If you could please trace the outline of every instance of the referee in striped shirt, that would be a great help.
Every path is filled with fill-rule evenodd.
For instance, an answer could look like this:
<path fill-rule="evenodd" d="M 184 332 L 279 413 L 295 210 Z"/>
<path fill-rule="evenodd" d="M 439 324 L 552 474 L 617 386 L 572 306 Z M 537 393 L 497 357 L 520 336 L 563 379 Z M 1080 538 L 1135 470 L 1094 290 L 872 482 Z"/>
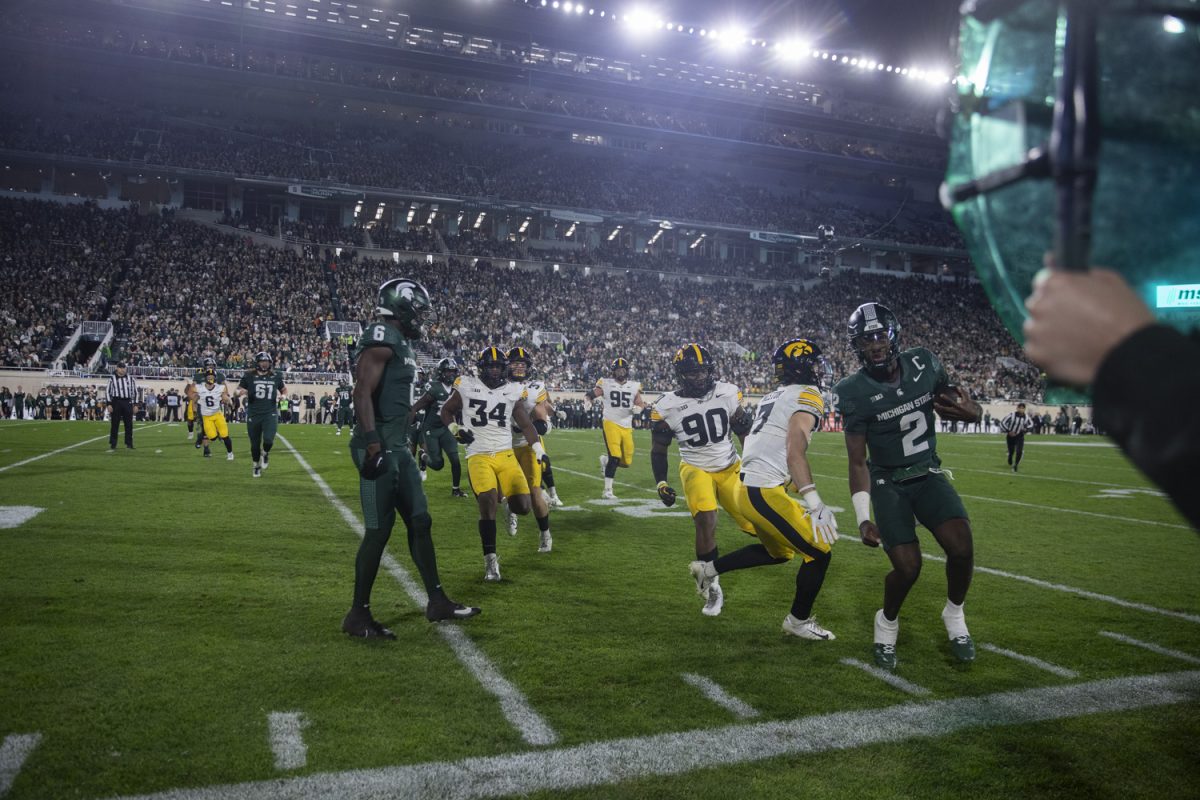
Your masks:
<path fill-rule="evenodd" d="M 1000 423 L 1001 430 L 1006 433 L 1006 438 L 1008 450 L 1008 462 L 1014 473 L 1018 471 L 1018 467 L 1022 457 L 1025 434 L 1033 429 L 1033 423 L 1026 415 L 1026 407 L 1025 403 L 1019 403 L 1015 411 L 1007 415 Z"/>
<path fill-rule="evenodd" d="M 127 449 L 134 449 L 133 440 L 133 403 L 136 397 L 137 385 L 134 379 L 126 374 L 125 362 L 118 362 L 115 366 L 115 373 L 110 379 L 107 390 L 111 424 L 109 441 L 111 452 L 116 450 L 119 425 L 123 421 L 125 426 L 124 441 Z"/>

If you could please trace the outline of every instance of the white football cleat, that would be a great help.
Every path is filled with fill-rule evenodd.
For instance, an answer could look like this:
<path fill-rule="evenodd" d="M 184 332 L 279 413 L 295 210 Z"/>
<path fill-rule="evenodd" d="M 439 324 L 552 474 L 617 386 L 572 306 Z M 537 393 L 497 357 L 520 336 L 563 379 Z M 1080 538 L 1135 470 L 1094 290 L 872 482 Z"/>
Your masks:
<path fill-rule="evenodd" d="M 261 471 L 261 467 L 256 463 L 253 468 L 252 475 L 255 478 L 260 478 L 262 473 Z"/>
<path fill-rule="evenodd" d="M 701 597 L 709 598 L 709 588 L 718 577 L 712 562 L 707 562 L 696 560 L 689 563 L 689 569 L 692 576 L 696 582 L 697 592 Z"/>
<path fill-rule="evenodd" d="M 337 437 L 342 435 L 342 429 L 340 428 L 338 428 L 336 432 Z"/>
<path fill-rule="evenodd" d="M 233 452 L 229 452 L 228 451 L 226 461 L 230 461 L 234 460 L 234 454 Z"/>
<path fill-rule="evenodd" d="M 558 496 L 556 491 L 548 496 L 549 506 L 559 508 L 564 507 L 564 503 Z"/>
<path fill-rule="evenodd" d="M 715 617 L 721 613 L 723 606 L 723 592 L 719 583 L 719 578 L 713 577 L 708 587 L 706 602 L 702 609 L 702 614 L 706 616 Z"/>
<path fill-rule="evenodd" d="M 518 520 L 517 515 L 508 510 L 507 515 L 507 528 L 510 536 L 516 536 L 518 531 Z"/>
<path fill-rule="evenodd" d="M 618 499 L 612 490 L 605 489 L 602 493 L 602 499 L 611 500 Z"/>
<path fill-rule="evenodd" d="M 548 553 L 552 551 L 552 538 L 550 530 L 547 530 L 541 533 L 541 538 L 538 550 L 539 553 Z"/>
<path fill-rule="evenodd" d="M 261 466 L 264 471 L 269 467 L 269 454 L 264 451 L 261 458 Z"/>
<path fill-rule="evenodd" d="M 497 554 L 493 553 L 485 555 L 485 573 L 484 580 L 491 582 L 499 582 L 501 579 Z"/>
<path fill-rule="evenodd" d="M 421 482 L 425 482 L 427 479 L 427 474 L 424 470 L 419 470 L 419 473 Z"/>
<path fill-rule="evenodd" d="M 830 631 L 819 625 L 813 617 L 803 620 L 799 620 L 789 613 L 783 622 L 782 627 L 783 632 L 808 640 L 833 640 L 837 637 Z"/>

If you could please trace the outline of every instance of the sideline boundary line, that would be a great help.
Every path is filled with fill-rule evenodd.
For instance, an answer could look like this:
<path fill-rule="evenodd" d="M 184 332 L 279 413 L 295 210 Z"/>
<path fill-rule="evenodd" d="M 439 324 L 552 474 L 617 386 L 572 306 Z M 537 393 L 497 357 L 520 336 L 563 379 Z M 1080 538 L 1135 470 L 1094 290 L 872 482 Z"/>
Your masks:
<path fill-rule="evenodd" d="M 0 467 L 0 472 L 2 472 L 31 463 L 89 444 L 103 440 L 107 440 L 110 436 L 106 434 L 101 436 L 86 440 L 23 460 L 6 466 Z M 143 426 L 142 428 L 135 428 L 135 432 L 148 430 L 162 425 L 166 423 L 159 422 Z"/>
<path fill-rule="evenodd" d="M 821 753 L 917 739 L 940 739 L 958 731 L 1037 723 L 1108 713 L 1138 710 L 1192 701 L 1200 697 L 1200 670 L 1117 678 L 1070 685 L 1004 692 L 981 696 L 908 703 L 882 708 L 596 742 L 577 746 L 488 757 L 321 774 L 298 778 L 165 791 L 122 800 L 301 800 L 318 796 L 327 800 L 374 800 L 390 797 L 468 800 L 478 798 L 560 791 L 619 784 L 626 781 L 683 774 L 695 770 L 757 762 L 784 756 Z"/>
<path fill-rule="evenodd" d="M 502 675 L 496 667 L 462 629 L 454 625 L 438 624 L 435 629 L 447 643 L 460 661 L 485 690 L 498 699 L 504 716 L 527 743 L 534 745 L 549 745 L 558 742 L 559 736 L 529 704 L 522 692 Z M 364 527 L 358 518 L 336 494 L 286 437 L 279 435 L 279 439 L 316 484 L 323 495 L 360 539 L 365 535 Z M 380 564 L 398 582 L 416 606 L 423 611 L 429 598 L 407 570 L 385 550 Z"/>

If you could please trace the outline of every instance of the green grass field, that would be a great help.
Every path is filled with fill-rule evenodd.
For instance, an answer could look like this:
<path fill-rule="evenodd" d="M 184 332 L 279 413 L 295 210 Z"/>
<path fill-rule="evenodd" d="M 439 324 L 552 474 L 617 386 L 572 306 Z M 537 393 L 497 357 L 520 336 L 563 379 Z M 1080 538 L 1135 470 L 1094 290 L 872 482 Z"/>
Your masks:
<path fill-rule="evenodd" d="M 455 626 L 430 626 L 397 579 L 413 571 L 401 528 L 388 546 L 399 567 L 381 570 L 373 598 L 374 614 L 398 634 L 395 642 L 351 641 L 338 630 L 350 598 L 358 536 L 291 448 L 357 517 L 357 479 L 342 438 L 329 427 L 284 426 L 265 477 L 253 480 L 243 426 L 234 426 L 236 461 L 202 459 L 179 425 L 139 426 L 135 451 L 107 452 L 107 424 L 0 422 L 0 506 L 44 509 L 0 534 L 0 790 L 5 798 L 100 798 L 163 793 L 171 797 L 471 797 L 508 795 L 587 797 L 1013 797 L 1200 797 L 1200 539 L 1114 448 L 1097 439 L 1032 439 L 1020 475 L 1008 472 L 999 436 L 940 436 L 939 449 L 973 518 L 977 571 L 966 612 L 980 657 L 970 669 L 953 665 L 940 617 L 945 587 L 937 543 L 924 531 L 925 570 L 903 610 L 898 672 L 916 696 L 842 660 L 870 661 L 873 613 L 880 604 L 886 557 L 846 536 L 839 544 L 815 613 L 837 641 L 802 642 L 779 631 L 793 592 L 795 566 L 783 565 L 725 575 L 726 607 L 720 618 L 704 618 L 688 572 L 694 537 L 685 511 L 656 503 L 644 433 L 632 468 L 618 472 L 620 505 L 600 505 L 597 432 L 555 430 L 547 440 L 565 509 L 553 513 L 554 552 L 539 555 L 534 520 L 525 518 L 515 539 L 499 534 L 503 582 L 485 585 L 472 500 L 451 499 L 449 469 L 427 481 L 442 580 L 452 598 L 483 607 L 483 615 Z M 813 444 L 814 469 L 825 500 L 849 509 L 841 435 L 819 434 Z M 741 717 L 683 678 L 704 677 L 741 704 Z M 272 713 L 290 713 L 300 736 L 272 746 Z M 724 517 L 717 537 L 724 553 L 746 539 Z M 849 510 L 838 514 L 844 534 L 855 527 Z"/>

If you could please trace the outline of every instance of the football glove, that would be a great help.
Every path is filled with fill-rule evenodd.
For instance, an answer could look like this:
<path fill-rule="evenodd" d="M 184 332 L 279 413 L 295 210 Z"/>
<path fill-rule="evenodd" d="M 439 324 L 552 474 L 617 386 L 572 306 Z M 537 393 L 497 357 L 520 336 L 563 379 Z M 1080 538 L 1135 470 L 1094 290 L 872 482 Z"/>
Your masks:
<path fill-rule="evenodd" d="M 538 419 L 534 419 L 532 424 L 539 436 L 543 436 L 547 434 L 549 430 L 548 423 L 544 420 Z"/>
<path fill-rule="evenodd" d="M 677 495 L 674 489 L 668 485 L 664 480 L 657 485 L 657 493 L 664 506 L 670 507 L 674 505 Z"/>
<path fill-rule="evenodd" d="M 455 437 L 458 442 L 464 445 L 469 445 L 474 441 L 475 437 L 474 432 L 466 428 L 461 428 L 455 433 Z"/>
<path fill-rule="evenodd" d="M 803 498 L 808 509 L 811 522 L 816 540 L 830 546 L 838 540 L 837 522 L 832 510 L 822 502 L 815 489 L 805 492 Z"/>
<path fill-rule="evenodd" d="M 359 469 L 360 476 L 366 480 L 375 480 L 387 473 L 387 465 L 385 452 L 381 449 L 373 455 L 369 451 Z"/>
<path fill-rule="evenodd" d="M 544 470 L 549 464 L 549 460 L 544 448 L 544 446 L 540 441 L 533 444 L 532 449 L 533 453 Z"/>

